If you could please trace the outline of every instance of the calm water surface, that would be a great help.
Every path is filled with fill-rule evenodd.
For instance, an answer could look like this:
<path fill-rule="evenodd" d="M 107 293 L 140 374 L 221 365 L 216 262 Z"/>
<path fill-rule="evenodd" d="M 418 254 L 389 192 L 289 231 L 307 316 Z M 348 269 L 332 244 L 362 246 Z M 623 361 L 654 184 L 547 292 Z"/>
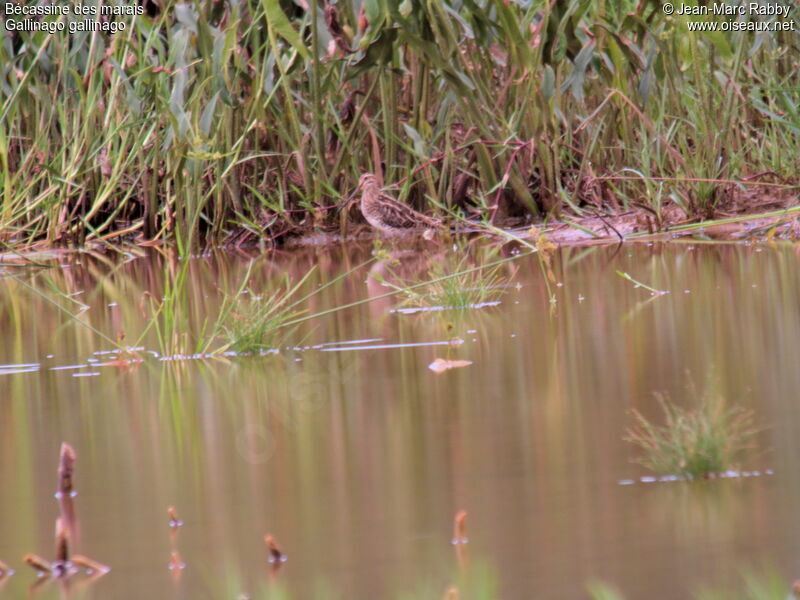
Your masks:
<path fill-rule="evenodd" d="M 463 252 L 437 250 L 401 255 L 400 263 L 370 262 L 370 248 L 327 249 L 261 256 L 214 254 L 189 260 L 174 333 L 163 326 L 146 330 L 156 301 L 177 280 L 182 264 L 167 252 L 121 257 L 83 254 L 62 257 L 48 269 L 8 268 L 0 284 L 2 343 L 0 350 L 0 558 L 18 572 L 0 584 L 0 598 L 183 599 L 289 598 L 441 598 L 448 585 L 458 585 L 463 598 L 558 599 L 587 598 L 586 583 L 599 580 L 615 585 L 629 598 L 670 599 L 687 597 L 701 585 L 736 589 L 745 570 L 770 568 L 788 581 L 800 575 L 800 275 L 796 245 L 672 245 L 560 250 L 554 257 L 550 303 L 544 274 L 535 256 L 503 264 L 500 274 L 506 283 L 498 306 L 472 310 L 398 314 L 401 298 L 381 298 L 315 319 L 292 332 L 276 354 L 179 360 L 196 350 L 204 322 L 213 323 L 225 293 L 234 293 L 252 261 L 253 284 L 240 302 L 257 302 L 278 288 L 283 272 L 297 280 L 315 266 L 303 290 L 334 281 L 303 305 L 312 313 L 386 293 L 375 274 L 421 280 L 457 265 Z M 700 483 L 641 483 L 635 448 L 622 441 L 633 407 L 657 419 L 657 391 L 681 403 L 692 401 L 691 381 L 753 409 L 764 426 L 760 452 L 742 466 L 775 474 Z M 79 526 L 73 549 L 113 566 L 110 574 L 96 581 L 47 582 L 31 591 L 37 578 L 21 561 L 26 552 L 52 558 L 57 455 L 62 441 L 70 442 L 78 454 L 75 503 Z M 450 543 L 453 515 L 467 509 L 469 544 L 458 554 Z M 262 538 L 271 531 L 289 558 L 277 572 L 270 568 Z M 124 367 L 110 340 L 123 333 L 143 362 Z M 427 366 L 436 358 L 470 360 L 470 366 L 435 375 Z M 171 537 L 165 511 L 174 504 L 186 524 Z M 655 297 L 616 274 L 618 270 L 669 294 Z M 187 566 L 179 574 L 167 568 L 174 548 Z M 478 249 L 470 260 L 490 260 Z"/>

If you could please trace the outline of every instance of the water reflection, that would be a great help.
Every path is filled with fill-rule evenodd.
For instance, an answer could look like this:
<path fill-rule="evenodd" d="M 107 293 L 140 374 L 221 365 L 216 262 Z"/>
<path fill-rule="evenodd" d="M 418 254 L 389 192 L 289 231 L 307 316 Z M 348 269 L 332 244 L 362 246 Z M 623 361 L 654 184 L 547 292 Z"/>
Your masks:
<path fill-rule="evenodd" d="M 561 250 L 553 256 L 553 300 L 535 257 L 505 264 L 504 276 L 511 284 L 495 306 L 465 311 L 391 312 L 402 304 L 371 276 L 380 263 L 369 262 L 308 300 L 311 314 L 371 297 L 380 298 L 301 324 L 275 353 L 243 357 L 195 352 L 224 298 L 238 289 L 252 259 L 252 292 L 267 294 L 287 272 L 318 287 L 369 260 L 369 248 L 347 248 L 240 257 L 216 253 L 190 260 L 171 330 L 154 328 L 150 301 L 167 295 L 185 264 L 167 250 L 127 259 L 83 254 L 60 256 L 58 268 L 17 271 L 2 280 L 0 379 L 6 385 L 0 430 L 0 555 L 18 573 L 0 582 L 0 597 L 21 598 L 36 578 L 20 561 L 24 553 L 52 548 L 52 525 L 61 510 L 52 496 L 54 461 L 64 440 L 77 450 L 81 551 L 109 563 L 115 570 L 89 586 L 42 584 L 36 598 L 235 598 L 241 593 L 304 598 L 441 598 L 451 585 L 465 598 L 583 598 L 586 581 L 600 579 L 617 584 L 629 597 L 682 598 L 700 583 L 714 585 L 736 579 L 741 565 L 758 559 L 772 563 L 789 578 L 800 556 L 795 541 L 800 496 L 796 359 L 800 337 L 800 278 L 795 247 L 666 245 Z M 768 428 L 761 445 L 773 449 L 745 469 L 774 469 L 774 476 L 689 484 L 617 485 L 646 474 L 630 461 L 635 451 L 621 441 L 633 406 L 651 419 L 659 415 L 654 391 L 681 400 L 688 372 L 699 381 L 713 368 L 724 395 L 752 408 Z M 403 277 L 427 277 L 435 264 L 459 265 L 463 251 L 408 259 Z M 460 557 L 451 543 L 454 514 L 463 509 L 469 512 L 469 543 Z M 269 565 L 264 534 L 272 534 L 289 559 L 277 572 Z M 437 375 L 427 368 L 436 358 L 472 363 Z M 176 540 L 165 519 L 168 506 L 177 506 L 184 524 Z M 617 270 L 668 294 L 656 297 L 617 275 Z M 116 352 L 113 342 L 123 333 L 129 349 Z M 176 553 L 186 569 L 168 569 Z"/>

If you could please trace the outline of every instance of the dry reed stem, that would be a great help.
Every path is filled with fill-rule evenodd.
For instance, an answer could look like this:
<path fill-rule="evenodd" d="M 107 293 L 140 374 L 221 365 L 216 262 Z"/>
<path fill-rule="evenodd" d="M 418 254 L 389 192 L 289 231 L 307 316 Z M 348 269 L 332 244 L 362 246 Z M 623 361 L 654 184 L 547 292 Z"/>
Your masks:
<path fill-rule="evenodd" d="M 271 534 L 265 534 L 264 539 L 265 543 L 269 551 L 270 555 L 269 562 L 276 563 L 280 563 L 285 561 L 286 559 L 285 555 L 281 552 L 273 535 Z"/>
<path fill-rule="evenodd" d="M 454 520 L 454 526 L 452 543 L 455 545 L 461 544 L 465 544 L 469 541 L 466 536 L 466 528 L 467 510 L 461 510 L 456 513 Z"/>
<path fill-rule="evenodd" d="M 58 495 L 62 497 L 73 496 L 73 484 L 74 466 L 76 458 L 76 454 L 73 448 L 68 444 L 64 442 L 61 447 L 60 457 L 58 471 Z"/>
<path fill-rule="evenodd" d="M 685 161 L 678 151 L 667 142 L 657 131 L 654 125 L 628 97 L 620 91 L 615 89 L 611 89 L 608 94 L 592 114 L 588 116 L 574 132 L 575 135 L 582 130 L 599 114 L 606 103 L 608 103 L 613 96 L 619 96 L 638 116 L 648 129 L 652 135 L 656 136 L 669 154 L 678 164 L 685 167 Z"/>
<path fill-rule="evenodd" d="M 57 563 L 67 563 L 69 560 L 69 535 L 63 518 L 60 517 L 56 519 L 55 526 L 55 559 Z"/>
<path fill-rule="evenodd" d="M 77 517 L 73 500 L 71 496 L 58 495 L 58 500 L 61 517 L 63 520 L 68 536 L 72 543 L 75 543 L 77 536 Z"/>
<path fill-rule="evenodd" d="M 183 521 L 178 517 L 176 510 L 174 506 L 169 506 L 167 510 L 169 519 L 169 526 L 174 529 L 179 527 L 183 525 Z"/>
<path fill-rule="evenodd" d="M 180 554 L 177 550 L 171 552 L 169 564 L 169 569 L 175 571 L 179 571 L 185 568 L 185 563 L 184 563 Z"/>

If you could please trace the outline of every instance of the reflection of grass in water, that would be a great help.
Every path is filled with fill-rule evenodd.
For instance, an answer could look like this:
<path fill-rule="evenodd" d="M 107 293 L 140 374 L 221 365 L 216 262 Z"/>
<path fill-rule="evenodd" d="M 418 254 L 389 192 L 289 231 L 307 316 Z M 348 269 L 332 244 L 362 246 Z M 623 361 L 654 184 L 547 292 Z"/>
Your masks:
<path fill-rule="evenodd" d="M 286 275 L 280 288 L 267 298 L 259 298 L 251 293 L 249 302 L 242 302 L 240 299 L 249 280 L 249 270 L 241 288 L 234 298 L 226 298 L 221 310 L 219 323 L 221 332 L 227 339 L 227 347 L 237 352 L 256 352 L 273 348 L 277 341 L 278 333 L 288 321 L 295 320 L 305 311 L 296 307 L 298 302 L 294 297 L 313 271 L 310 271 L 294 285 Z"/>
<path fill-rule="evenodd" d="M 620 592 L 614 588 L 602 582 L 592 582 L 586 586 L 592 599 L 593 600 L 624 600 L 624 598 Z"/>
<path fill-rule="evenodd" d="M 446 273 L 444 267 L 438 266 L 433 269 L 433 276 L 434 282 L 430 284 L 424 294 L 425 302 L 456 308 L 464 308 L 484 303 L 498 300 L 506 291 L 500 287 L 505 281 L 500 275 L 500 265 L 476 270 L 464 270 L 464 260 L 456 268 L 457 273 L 453 276 L 448 278 L 443 278 Z"/>
<path fill-rule="evenodd" d="M 742 452 L 751 447 L 751 440 L 756 433 L 752 411 L 737 406 L 729 407 L 722 395 L 706 392 L 694 408 L 682 408 L 661 394 L 658 399 L 664 415 L 665 425 L 659 426 L 649 421 L 637 411 L 633 411 L 635 425 L 628 429 L 625 439 L 637 445 L 643 450 L 643 455 L 636 461 L 660 474 L 680 474 L 692 478 L 705 477 L 731 469 Z"/>
<path fill-rule="evenodd" d="M 479 568 L 460 574 L 454 578 L 454 584 L 442 590 L 439 584 L 417 584 L 411 592 L 399 592 L 388 597 L 398 600 L 426 599 L 437 600 L 493 600 L 499 597 L 495 574 L 489 568 Z M 745 572 L 741 581 L 736 582 L 737 590 L 710 588 L 701 588 L 690 596 L 696 600 L 786 600 L 798 597 L 789 591 L 787 583 L 776 573 L 757 574 L 752 572 Z M 587 588 L 591 600 L 625 600 L 626 596 L 615 587 L 603 582 L 596 581 L 588 583 Z M 251 595 L 239 595 L 254 600 L 293 600 L 293 596 L 282 586 L 278 585 Z M 343 598 L 344 596 L 335 592 L 330 584 L 320 584 L 315 586 L 315 597 L 322 600 Z M 235 577 L 228 581 L 228 597 L 236 598 L 243 588 Z"/>
<path fill-rule="evenodd" d="M 438 276 L 431 280 L 396 287 L 386 293 L 328 307 L 312 313 L 308 311 L 308 301 L 376 260 L 371 258 L 319 285 L 313 285 L 309 279 L 314 269 L 295 280 L 286 277 L 270 283 L 266 291 L 254 284 L 251 265 L 234 292 L 225 294 L 218 312 L 213 309 L 213 299 L 205 302 L 191 275 L 190 260 L 164 262 L 162 287 L 140 292 L 132 298 L 119 296 L 124 318 L 111 324 L 115 329 L 109 334 L 104 326 L 95 325 L 91 317 L 98 315 L 62 289 L 69 283 L 47 275 L 42 276 L 48 289 L 42 290 L 16 275 L 13 279 L 63 314 L 72 323 L 81 326 L 123 353 L 129 348 L 150 347 L 164 357 L 201 356 L 219 353 L 228 349 L 244 353 L 273 348 L 282 343 L 294 330 L 315 320 L 340 311 L 357 307 L 379 299 L 421 290 L 426 297 L 437 295 L 442 303 L 452 304 L 487 301 L 502 294 L 504 290 L 488 289 L 502 280 L 497 274 L 501 264 L 519 259 L 529 254 L 519 254 L 459 272 Z M 113 284 L 120 289 L 126 286 L 123 282 Z M 264 299 L 253 299 L 263 294 Z M 142 328 L 141 319 L 147 319 Z"/>
<path fill-rule="evenodd" d="M 454 575 L 451 580 L 451 584 L 442 588 L 440 584 L 416 584 L 413 590 L 392 595 L 391 597 L 400 600 L 416 600 L 420 599 L 445 600 L 494 600 L 500 597 L 496 571 L 485 564 L 477 564 Z"/>
<path fill-rule="evenodd" d="M 744 586 L 739 582 L 736 591 L 729 589 L 722 590 L 702 588 L 694 595 L 697 600 L 790 600 L 800 597 L 800 589 L 797 589 L 797 583 L 793 584 L 790 592 L 786 583 L 777 573 L 769 573 L 765 575 L 761 575 L 751 572 L 744 572 Z"/>
<path fill-rule="evenodd" d="M 504 260 L 474 267 L 468 266 L 466 258 L 462 258 L 452 269 L 438 263 L 431 271 L 430 281 L 412 283 L 407 281 L 400 284 L 394 284 L 381 278 L 382 283 L 396 290 L 405 296 L 407 303 L 415 307 L 424 308 L 439 306 L 449 308 L 464 309 L 491 302 L 497 301 L 506 291 L 503 287 L 506 281 L 500 273 Z"/>
<path fill-rule="evenodd" d="M 500 597 L 498 579 L 495 571 L 484 564 L 476 564 L 465 570 L 454 573 L 450 579 L 451 583 L 443 586 L 441 582 L 417 581 L 410 585 L 411 590 L 389 592 L 384 597 L 391 600 L 495 600 Z M 272 581 L 269 586 L 261 584 L 254 590 L 245 591 L 244 577 L 232 567 L 225 584 L 225 598 L 246 598 L 250 600 L 294 600 L 302 596 L 291 594 L 280 581 Z M 310 597 L 320 600 L 338 600 L 351 597 L 336 589 L 335 585 L 322 579 L 310 583 L 313 590 Z M 279 580 L 281 576 L 280 570 L 273 572 L 272 576 Z"/>
<path fill-rule="evenodd" d="M 383 294 L 336 306 L 308 315 L 305 309 L 299 309 L 300 305 L 333 284 L 366 266 L 375 259 L 368 260 L 299 298 L 295 299 L 310 273 L 294 285 L 286 278 L 282 288 L 265 301 L 253 299 L 250 306 L 243 306 L 240 297 L 250 282 L 249 271 L 237 292 L 233 297 L 226 298 L 217 325 L 217 331 L 227 338 L 227 344 L 223 349 L 230 348 L 238 352 L 252 352 L 274 348 L 281 337 L 299 325 L 320 317 L 401 293 L 416 296 L 420 288 L 425 290 L 422 295 L 439 294 L 454 301 L 472 303 L 485 302 L 504 293 L 504 289 L 492 289 L 503 281 L 497 274 L 501 264 L 514 260 L 527 255 L 521 254 L 516 256 L 505 258 L 486 265 L 451 274 L 440 275 L 431 280 L 407 285 L 402 287 L 388 284 L 394 290 Z M 472 282 L 477 279 L 476 273 L 483 273 L 481 284 L 472 286 L 476 289 L 460 289 L 467 281 Z M 448 283 L 453 278 L 456 283 Z"/>
<path fill-rule="evenodd" d="M 189 315 L 188 273 L 189 260 L 183 260 L 177 273 L 173 273 L 169 263 L 164 264 L 164 293 L 161 300 L 157 300 L 146 291 L 143 300 L 149 300 L 151 312 L 149 322 L 134 345 L 138 347 L 150 328 L 154 329 L 158 340 L 160 353 L 166 356 L 173 356 L 180 354 L 200 353 L 208 351 L 213 341 L 213 333 L 207 335 L 207 322 L 204 322 L 200 332 L 193 332 Z"/>
<path fill-rule="evenodd" d="M 502 265 L 529 255 L 524 252 L 514 256 L 503 258 L 481 266 L 464 269 L 465 259 L 459 261 L 459 269 L 454 273 L 445 273 L 443 268 L 435 267 L 440 272 L 431 280 L 398 286 L 384 281 L 393 291 L 329 308 L 310 314 L 300 307 L 308 300 L 332 285 L 358 271 L 375 260 L 374 258 L 356 266 L 304 295 L 300 292 L 309 274 L 293 285 L 287 278 L 281 289 L 273 294 L 266 302 L 255 301 L 248 307 L 242 305 L 239 298 L 248 286 L 250 279 L 249 270 L 235 297 L 226 299 L 215 329 L 228 339 L 226 347 L 241 352 L 250 352 L 274 348 L 279 339 L 278 335 L 285 335 L 298 326 L 329 314 L 358 306 L 400 293 L 414 297 L 418 296 L 428 298 L 423 306 L 430 306 L 430 298 L 436 298 L 438 303 L 454 307 L 465 307 L 499 298 L 506 290 L 499 286 L 505 281 L 499 274 Z"/>
<path fill-rule="evenodd" d="M 736 582 L 738 589 L 736 591 L 729 589 L 724 589 L 701 588 L 691 596 L 696 600 L 789 600 L 799 597 L 794 588 L 797 584 L 793 584 L 791 592 L 786 583 L 779 575 L 772 573 L 761 575 L 746 571 L 743 576 L 744 582 Z M 590 596 L 594 600 L 625 600 L 625 596 L 613 587 L 601 582 L 593 582 L 587 586 Z"/>
<path fill-rule="evenodd" d="M 250 284 L 252 264 L 248 270 L 237 292 L 231 297 L 226 297 L 217 320 L 214 333 L 227 339 L 227 343 L 221 350 L 229 348 L 237 352 L 247 353 L 271 349 L 278 345 L 280 339 L 288 334 L 296 327 L 313 319 L 364 302 L 357 302 L 335 307 L 318 313 L 307 314 L 307 309 L 303 308 L 305 303 L 331 286 L 344 279 L 371 263 L 375 259 L 370 259 L 318 286 L 306 294 L 301 293 L 314 269 L 310 270 L 298 281 L 293 283 L 288 276 L 284 277 L 279 288 L 266 299 L 257 298 L 250 290 L 250 300 L 246 305 L 241 299 Z"/>

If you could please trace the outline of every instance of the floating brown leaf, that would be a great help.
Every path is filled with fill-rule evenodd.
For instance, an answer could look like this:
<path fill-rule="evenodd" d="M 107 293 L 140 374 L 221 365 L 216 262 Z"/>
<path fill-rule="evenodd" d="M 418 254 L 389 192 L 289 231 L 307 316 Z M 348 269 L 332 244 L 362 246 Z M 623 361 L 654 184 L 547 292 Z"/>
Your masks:
<path fill-rule="evenodd" d="M 438 358 L 428 365 L 428 368 L 438 374 L 454 368 L 459 368 L 471 365 L 473 361 L 465 360 L 453 360 Z"/>

